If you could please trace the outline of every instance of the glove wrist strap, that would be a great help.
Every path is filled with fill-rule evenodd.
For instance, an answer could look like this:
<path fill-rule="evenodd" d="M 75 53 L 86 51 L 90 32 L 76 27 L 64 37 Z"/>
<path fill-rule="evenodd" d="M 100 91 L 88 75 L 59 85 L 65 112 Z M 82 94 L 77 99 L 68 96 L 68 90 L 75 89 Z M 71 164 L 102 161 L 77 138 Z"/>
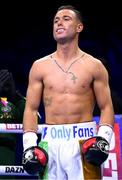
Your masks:
<path fill-rule="evenodd" d="M 113 133 L 113 128 L 111 126 L 105 125 L 101 125 L 98 130 L 97 136 L 100 136 L 106 139 L 108 143 L 110 143 Z"/>
<path fill-rule="evenodd" d="M 38 138 L 36 133 L 34 132 L 25 132 L 23 135 L 23 147 L 24 151 L 30 147 L 35 146 L 37 146 L 37 140 Z"/>

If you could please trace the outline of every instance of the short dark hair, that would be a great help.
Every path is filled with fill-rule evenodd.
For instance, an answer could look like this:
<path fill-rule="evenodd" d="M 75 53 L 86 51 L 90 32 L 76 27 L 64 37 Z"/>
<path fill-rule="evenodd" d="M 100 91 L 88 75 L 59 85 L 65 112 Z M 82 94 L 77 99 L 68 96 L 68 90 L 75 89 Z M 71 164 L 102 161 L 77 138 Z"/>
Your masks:
<path fill-rule="evenodd" d="M 81 12 L 74 7 L 75 6 L 69 5 L 62 5 L 64 6 L 60 6 L 57 11 L 57 12 L 64 9 L 68 9 L 73 11 L 73 13 L 74 11 L 76 15 L 80 22 L 83 22 L 83 18 Z"/>

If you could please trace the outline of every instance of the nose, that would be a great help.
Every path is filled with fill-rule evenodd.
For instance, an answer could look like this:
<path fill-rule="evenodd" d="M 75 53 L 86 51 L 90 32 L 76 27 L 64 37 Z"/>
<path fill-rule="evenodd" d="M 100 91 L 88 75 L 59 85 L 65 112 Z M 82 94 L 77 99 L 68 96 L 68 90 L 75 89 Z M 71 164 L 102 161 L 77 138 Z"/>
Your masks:
<path fill-rule="evenodd" d="M 59 19 L 57 25 L 58 23 L 58 26 L 62 25 L 62 19 Z"/>

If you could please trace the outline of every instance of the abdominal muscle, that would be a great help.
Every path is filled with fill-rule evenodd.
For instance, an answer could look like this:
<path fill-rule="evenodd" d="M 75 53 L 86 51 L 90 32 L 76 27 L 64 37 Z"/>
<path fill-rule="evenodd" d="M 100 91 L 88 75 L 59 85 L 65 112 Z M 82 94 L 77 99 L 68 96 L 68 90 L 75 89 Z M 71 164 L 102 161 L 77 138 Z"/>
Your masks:
<path fill-rule="evenodd" d="M 92 93 L 90 92 L 88 93 L 83 95 L 71 94 L 56 94 L 52 93 L 52 96 L 48 94 L 48 97 L 44 98 L 46 118 L 45 122 L 48 124 L 68 124 L 84 122 L 92 121 L 93 112 L 94 104 L 94 97 Z M 45 103 L 46 99 L 50 100 L 49 103 Z M 48 99 L 49 97 L 51 99 Z"/>

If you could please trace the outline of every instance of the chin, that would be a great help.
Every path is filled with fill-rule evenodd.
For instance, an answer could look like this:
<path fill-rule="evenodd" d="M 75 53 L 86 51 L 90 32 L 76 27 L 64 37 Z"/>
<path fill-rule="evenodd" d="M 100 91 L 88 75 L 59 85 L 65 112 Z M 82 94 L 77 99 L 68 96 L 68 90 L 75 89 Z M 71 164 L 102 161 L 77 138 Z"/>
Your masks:
<path fill-rule="evenodd" d="M 60 37 L 54 39 L 58 42 L 56 43 L 63 44 L 66 42 L 66 38 L 62 37 L 58 38 Z"/>

